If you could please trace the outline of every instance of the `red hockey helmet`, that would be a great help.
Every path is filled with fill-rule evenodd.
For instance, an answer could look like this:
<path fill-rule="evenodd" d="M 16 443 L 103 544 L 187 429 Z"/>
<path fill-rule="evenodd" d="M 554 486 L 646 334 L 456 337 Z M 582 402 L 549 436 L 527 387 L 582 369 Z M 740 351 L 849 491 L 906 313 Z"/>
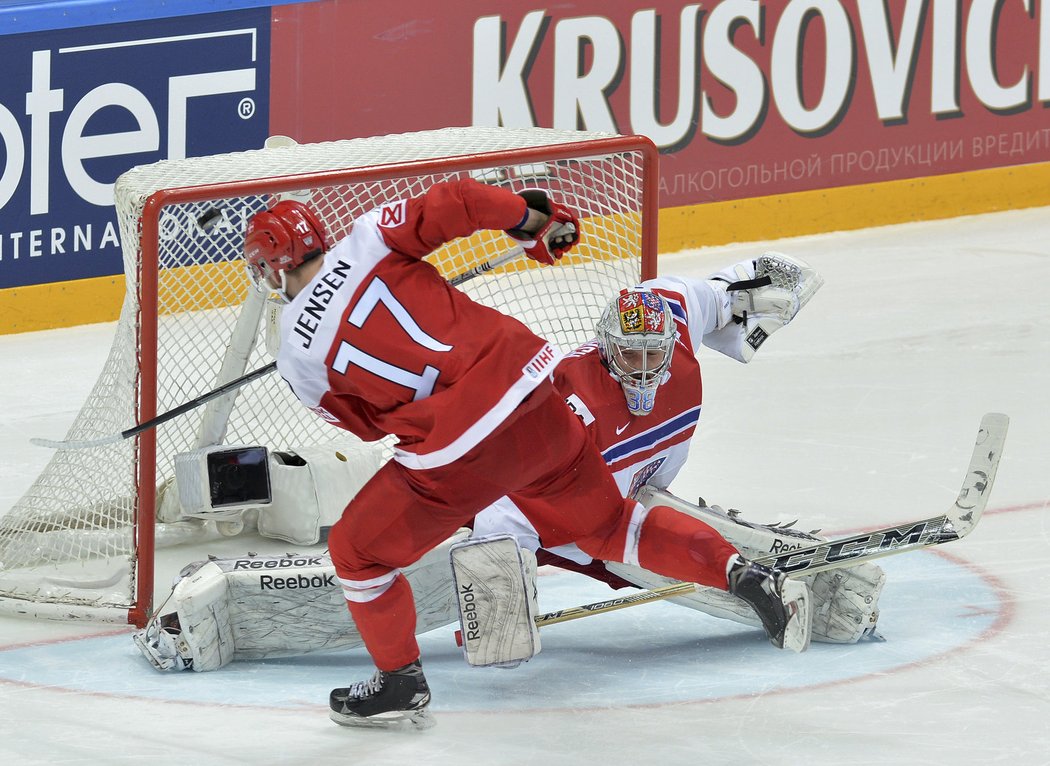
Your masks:
<path fill-rule="evenodd" d="M 250 277 L 254 283 L 283 294 L 284 284 L 284 272 L 297 268 L 310 259 L 324 253 L 328 246 L 324 227 L 317 215 L 307 205 L 291 200 L 283 200 L 269 209 L 255 214 L 249 221 L 245 237 L 244 254 Z"/>

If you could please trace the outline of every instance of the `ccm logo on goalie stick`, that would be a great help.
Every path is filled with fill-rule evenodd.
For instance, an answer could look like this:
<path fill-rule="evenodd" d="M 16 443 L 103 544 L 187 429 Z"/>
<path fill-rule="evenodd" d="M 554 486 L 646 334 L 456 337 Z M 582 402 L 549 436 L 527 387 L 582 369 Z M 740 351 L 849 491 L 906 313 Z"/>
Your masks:
<path fill-rule="evenodd" d="M 873 553 L 886 552 L 901 548 L 926 545 L 950 541 L 958 538 L 946 517 L 916 522 L 910 526 L 853 537 L 816 546 L 798 553 L 787 553 L 775 559 L 772 566 L 788 573 L 827 563 L 837 563 Z"/>

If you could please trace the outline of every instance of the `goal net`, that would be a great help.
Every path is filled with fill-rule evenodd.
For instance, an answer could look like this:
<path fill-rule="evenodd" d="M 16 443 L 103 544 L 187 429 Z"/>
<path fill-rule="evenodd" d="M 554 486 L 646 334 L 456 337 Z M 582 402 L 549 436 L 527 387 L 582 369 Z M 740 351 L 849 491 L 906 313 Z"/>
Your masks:
<path fill-rule="evenodd" d="M 246 220 L 281 197 L 297 198 L 316 208 L 334 240 L 346 235 L 357 216 L 388 201 L 420 194 L 435 182 L 469 176 L 516 191 L 538 186 L 580 213 L 581 244 L 554 267 L 542 268 L 523 258 L 465 282 L 460 288 L 478 301 L 524 320 L 536 333 L 567 349 L 591 339 L 595 322 L 614 291 L 655 274 L 656 196 L 655 148 L 644 138 L 569 131 L 470 127 L 303 145 L 277 141 L 260 150 L 161 162 L 132 169 L 118 179 L 115 190 L 127 291 L 109 355 L 95 386 L 66 435 L 67 441 L 99 440 L 149 420 L 273 360 L 265 344 L 267 300 L 250 286 L 241 257 Z M 175 455 L 214 444 L 258 444 L 282 451 L 337 441 L 350 460 L 369 448 L 302 407 L 275 373 L 144 433 L 96 448 L 58 451 L 24 496 L 0 520 L 0 610 L 42 617 L 77 617 L 144 624 L 154 600 L 155 553 L 158 546 L 196 546 L 239 531 L 236 525 L 181 516 L 173 484 Z M 516 244 L 500 232 L 485 232 L 447 244 L 427 258 L 449 279 L 506 253 Z"/>

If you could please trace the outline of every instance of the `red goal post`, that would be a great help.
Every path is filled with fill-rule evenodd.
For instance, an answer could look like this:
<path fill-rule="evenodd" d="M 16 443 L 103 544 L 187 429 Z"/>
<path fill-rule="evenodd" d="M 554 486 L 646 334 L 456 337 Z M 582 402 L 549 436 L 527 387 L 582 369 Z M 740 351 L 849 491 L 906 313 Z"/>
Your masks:
<path fill-rule="evenodd" d="M 555 130 L 469 127 L 304 145 L 275 142 L 271 148 L 206 157 L 172 160 L 134 168 L 117 179 L 115 198 L 124 256 L 127 293 L 108 358 L 97 383 L 65 437 L 71 440 L 96 440 L 148 420 L 271 361 L 264 339 L 269 307 L 264 297 L 250 288 L 241 259 L 244 227 L 249 216 L 284 195 L 304 200 L 316 208 L 335 240 L 345 235 L 358 215 L 386 201 L 419 194 L 435 182 L 468 175 L 515 191 L 538 186 L 580 213 L 582 243 L 555 267 L 540 268 L 524 258 L 464 283 L 462 289 L 480 302 L 517 317 L 551 341 L 568 349 L 591 338 L 595 321 L 613 292 L 656 273 L 657 151 L 646 138 Z M 179 545 L 182 563 L 201 557 L 201 544 L 237 532 L 250 539 L 253 529 L 182 516 L 173 483 L 175 454 L 211 444 L 263 444 L 276 451 L 330 443 L 350 457 L 367 447 L 303 409 L 277 376 L 270 376 L 197 410 L 123 442 L 93 449 L 57 452 L 27 493 L 0 520 L 0 610 L 39 617 L 77 617 L 142 625 L 150 614 L 157 580 L 156 549 Z M 508 251 L 515 243 L 498 232 L 484 232 L 446 245 L 427 258 L 449 279 Z"/>

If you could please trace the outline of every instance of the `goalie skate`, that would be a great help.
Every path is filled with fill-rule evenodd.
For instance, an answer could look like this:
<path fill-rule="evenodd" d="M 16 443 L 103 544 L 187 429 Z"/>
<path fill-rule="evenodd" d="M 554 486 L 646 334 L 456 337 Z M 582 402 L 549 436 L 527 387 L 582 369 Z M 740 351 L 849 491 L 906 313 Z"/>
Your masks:
<path fill-rule="evenodd" d="M 759 564 L 738 559 L 729 572 L 729 590 L 752 607 L 760 619 L 771 643 L 778 648 L 785 648 L 797 652 L 805 651 L 810 644 L 812 615 L 809 588 L 803 583 L 787 579 L 786 575 Z"/>
<path fill-rule="evenodd" d="M 426 730 L 436 723 L 427 710 L 431 697 L 419 660 L 395 671 L 377 670 L 370 680 L 353 683 L 350 687 L 333 689 L 330 695 L 330 719 L 341 726 L 368 728 L 397 728 L 408 727 Z"/>

